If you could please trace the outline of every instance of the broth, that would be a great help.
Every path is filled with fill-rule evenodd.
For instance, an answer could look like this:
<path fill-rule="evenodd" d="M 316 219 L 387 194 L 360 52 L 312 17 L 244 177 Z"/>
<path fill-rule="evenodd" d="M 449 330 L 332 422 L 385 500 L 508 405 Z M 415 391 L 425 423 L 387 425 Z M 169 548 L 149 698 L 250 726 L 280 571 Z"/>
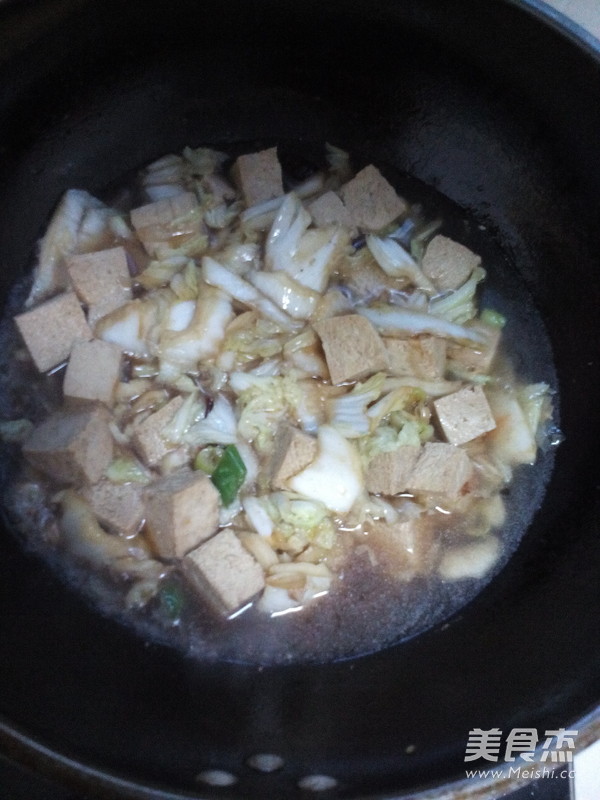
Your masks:
<path fill-rule="evenodd" d="M 418 496 L 405 490 L 378 503 L 379 492 L 372 493 L 370 509 L 326 513 L 340 528 L 333 545 L 305 563 L 326 564 L 330 574 L 325 591 L 296 592 L 287 606 L 257 602 L 224 613 L 215 610 L 213 599 L 197 591 L 178 559 L 162 557 L 151 540 L 148 555 L 161 568 L 150 573 L 150 588 L 131 604 L 132 580 L 113 575 L 105 568 L 91 568 L 89 554 L 69 552 L 55 509 L 61 485 L 41 475 L 19 459 L 18 448 L 6 444 L 21 474 L 7 479 L 6 504 L 12 526 L 19 529 L 26 544 L 46 558 L 106 614 L 117 616 L 144 635 L 169 643 L 200 659 L 241 661 L 260 664 L 331 660 L 370 652 L 407 638 L 447 619 L 477 595 L 509 560 L 541 501 L 552 464 L 551 444 L 558 441 L 556 422 L 548 427 L 534 466 L 510 464 L 509 477 L 492 494 L 505 509 L 504 520 L 479 525 L 480 505 L 454 511 L 447 525 L 446 498 Z M 480 254 L 487 274 L 480 293 L 479 308 L 490 308 L 507 319 L 500 352 L 490 373 L 492 387 L 525 387 L 530 379 L 556 386 L 549 344 L 541 321 L 523 283 L 491 233 L 431 189 L 389 169 L 384 171 L 410 208 L 403 218 L 414 222 L 412 235 L 438 216 L 444 223 L 424 243 L 441 233 Z M 47 376 L 38 372 L 25 354 L 9 317 L 21 310 L 30 282 L 15 288 L 2 328 L 4 418 L 25 418 L 37 424 L 61 404 L 64 367 Z M 425 510 L 419 512 L 435 530 L 436 549 L 423 568 L 400 580 L 370 537 L 371 518 L 409 520 L 415 498 Z M 151 379 L 146 391 L 168 389 L 161 403 L 179 395 L 172 376 L 156 379 L 155 359 L 137 354 L 127 359 L 120 383 Z M 220 367 L 211 356 L 198 370 L 183 370 L 209 398 L 203 413 L 209 416 L 219 395 L 236 404 L 236 391 L 215 389 Z M 456 578 L 443 555 L 465 546 L 478 548 L 489 564 L 482 574 Z M 353 278 L 343 269 L 334 271 L 327 286 L 344 289 L 346 315 L 361 311 L 365 299 L 347 288 Z M 150 199 L 136 179 L 112 194 L 111 203 L 124 211 Z M 207 441 L 198 446 L 180 463 L 141 464 L 153 479 L 187 465 L 209 446 L 220 445 L 219 459 L 225 443 Z M 221 516 L 219 530 L 252 531 L 252 522 L 242 508 L 228 519 Z M 228 246 L 227 225 L 210 229 L 212 240 L 205 251 L 215 258 Z M 247 375 L 274 356 L 238 358 L 230 371 Z M 135 410 L 135 397 L 118 419 L 121 434 L 148 410 Z M 299 496 L 260 482 L 259 497 L 281 495 L 272 502 L 295 501 Z M 296 561 L 295 551 L 265 535 L 283 564 Z M 488 447 L 485 433 L 461 446 L 474 459 Z M 360 232 L 345 249 L 348 258 L 368 258 Z M 251 229 L 241 243 L 261 244 L 272 224 L 271 219 L 264 231 Z M 251 440 L 261 470 L 267 469 L 272 455 L 272 442 L 262 453 Z M 394 304 L 416 294 L 413 286 L 384 295 Z M 143 270 L 134 276 L 134 294 L 138 301 L 153 290 L 139 288 Z M 139 459 L 139 447 L 121 441 L 121 455 L 131 452 Z M 430 412 L 432 397 L 414 401 L 415 408 Z M 443 443 L 439 421 L 434 420 L 430 436 Z M 234 321 L 249 309 L 237 300 L 234 304 Z M 400 227 L 396 240 L 407 246 L 411 235 Z M 448 393 L 458 391 L 469 380 L 463 375 Z M 239 201 L 239 193 L 224 204 L 226 210 Z M 358 381 L 340 382 L 344 393 Z M 351 435 L 352 448 L 365 437 Z M 322 350 L 307 348 L 323 362 Z M 328 378 L 318 378 L 319 385 L 332 386 Z M 286 189 L 294 182 L 288 169 Z M 326 396 L 335 402 L 336 390 Z M 231 224 L 238 225 L 239 209 Z M 118 238 L 102 247 L 121 243 Z M 276 328 L 266 332 L 278 336 Z M 300 555 L 308 550 L 306 541 Z"/>

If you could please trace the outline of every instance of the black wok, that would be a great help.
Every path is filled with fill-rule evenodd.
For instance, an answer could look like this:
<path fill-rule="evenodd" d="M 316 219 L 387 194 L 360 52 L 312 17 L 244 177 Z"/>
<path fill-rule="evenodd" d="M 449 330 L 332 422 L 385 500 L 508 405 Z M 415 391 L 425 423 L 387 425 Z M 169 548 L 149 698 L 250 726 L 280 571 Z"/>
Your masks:
<path fill-rule="evenodd" d="M 516 555 L 486 590 L 451 620 L 407 642 L 361 658 L 331 664 L 263 668 L 235 664 L 203 665 L 161 645 L 147 643 L 123 626 L 99 615 L 6 531 L 0 538 L 0 743 L 5 753 L 94 797 L 174 797 L 204 795 L 285 798 L 306 795 L 296 786 L 301 777 L 319 772 L 339 780 L 332 796 L 361 797 L 405 793 L 464 778 L 465 745 L 469 729 L 577 727 L 600 703 L 599 371 L 600 61 L 593 48 L 545 23 L 533 3 L 425 0 L 301 0 L 169 0 L 52 0 L 4 5 L 0 10 L 0 274 L 3 293 L 26 268 L 53 206 L 65 189 L 75 186 L 99 193 L 156 156 L 198 144 L 329 141 L 405 171 L 441 192 L 486 225 L 520 273 L 548 330 L 559 382 L 563 434 L 547 493 Z M 194 776 L 211 767 L 230 771 L 239 781 L 228 790 L 200 787 Z M 263 775 L 245 764 L 250 755 L 267 752 L 281 755 L 284 767 Z"/>

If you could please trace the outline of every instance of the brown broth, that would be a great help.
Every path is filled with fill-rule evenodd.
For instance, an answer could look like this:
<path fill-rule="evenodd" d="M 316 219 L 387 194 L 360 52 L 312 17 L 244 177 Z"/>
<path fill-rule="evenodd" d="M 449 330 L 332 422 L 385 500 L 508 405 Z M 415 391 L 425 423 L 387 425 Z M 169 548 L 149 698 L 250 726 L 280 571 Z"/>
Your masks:
<path fill-rule="evenodd" d="M 115 616 L 138 631 L 140 635 L 168 643 L 199 659 L 237 661 L 264 664 L 340 659 L 375 651 L 442 623 L 472 600 L 502 569 L 516 549 L 542 500 L 553 461 L 553 450 L 540 451 L 535 467 L 518 466 L 511 484 L 503 493 L 507 510 L 506 522 L 495 533 L 501 544 L 501 553 L 493 568 L 482 578 L 446 582 L 434 574 L 399 583 L 380 566 L 372 566 L 365 548 L 351 546 L 328 596 L 299 611 L 271 618 L 253 608 L 230 620 L 219 616 L 188 587 L 176 567 L 167 579 L 169 592 L 151 601 L 144 609 L 125 610 L 123 606 L 127 583 L 101 572 L 91 574 L 89 568 L 61 550 L 52 503 L 53 488 L 48 481 L 37 482 L 22 464 L 14 446 L 3 446 L 3 485 L 6 513 L 25 546 L 51 562 L 54 567 L 104 614 Z M 494 236 L 442 197 L 403 176 L 399 192 L 412 191 L 410 200 L 422 202 L 426 218 L 443 213 L 443 233 L 456 238 L 482 255 L 487 274 L 480 306 L 495 308 L 507 317 L 504 357 L 508 359 L 520 381 L 545 381 L 556 387 L 550 347 L 542 322 L 514 265 L 505 257 Z M 39 376 L 23 355 L 10 318 L 21 307 L 28 285 L 15 286 L 0 328 L 2 416 L 6 419 L 25 417 L 37 422 L 60 403 L 60 375 Z M 469 520 L 441 533 L 443 546 L 474 540 L 465 529 Z M 181 610 L 169 605 L 169 597 L 182 599 Z M 349 532 L 348 541 L 357 542 Z M 507 371 L 501 362 L 497 369 Z"/>

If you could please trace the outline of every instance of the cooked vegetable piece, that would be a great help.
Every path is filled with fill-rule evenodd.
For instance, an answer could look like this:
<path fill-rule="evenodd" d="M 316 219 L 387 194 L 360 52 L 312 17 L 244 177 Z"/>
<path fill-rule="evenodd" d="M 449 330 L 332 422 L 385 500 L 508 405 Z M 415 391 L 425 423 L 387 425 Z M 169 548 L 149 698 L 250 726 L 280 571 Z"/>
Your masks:
<path fill-rule="evenodd" d="M 213 474 L 223 455 L 223 448 L 220 446 L 206 446 L 199 451 L 194 461 L 194 469 L 201 470 L 209 475 Z"/>
<path fill-rule="evenodd" d="M 161 583 L 158 595 L 160 606 L 165 616 L 174 621 L 179 620 L 185 605 L 185 596 L 180 584 L 172 580 L 168 580 Z"/>
<path fill-rule="evenodd" d="M 218 490 L 224 505 L 229 506 L 234 500 L 239 490 L 243 483 L 247 473 L 247 469 L 236 446 L 234 445 L 227 445 L 224 449 L 221 457 L 217 465 L 211 475 L 211 480 Z"/>

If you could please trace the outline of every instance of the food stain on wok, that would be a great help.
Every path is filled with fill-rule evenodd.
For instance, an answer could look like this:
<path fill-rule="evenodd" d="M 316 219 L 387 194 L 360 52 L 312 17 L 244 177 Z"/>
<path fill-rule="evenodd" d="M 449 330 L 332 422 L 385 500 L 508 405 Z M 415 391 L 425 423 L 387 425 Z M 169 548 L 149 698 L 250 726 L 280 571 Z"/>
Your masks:
<path fill-rule="evenodd" d="M 19 466 L 6 491 L 8 515 L 28 546 L 41 553 L 104 611 L 134 625 L 141 633 L 186 649 L 193 657 L 267 664 L 340 658 L 376 650 L 439 623 L 475 596 L 511 556 L 541 499 L 551 465 L 550 445 L 559 441 L 553 398 L 555 380 L 543 327 L 514 270 L 488 234 L 444 200 L 415 197 L 415 185 L 371 164 L 356 169 L 345 151 L 327 145 L 322 166 L 294 181 L 282 167 L 275 146 L 232 157 L 204 146 L 164 157 L 144 169 L 111 204 L 75 188 L 62 198 L 42 240 L 32 282 L 16 289 L 2 332 L 5 363 L 2 436 Z"/>

